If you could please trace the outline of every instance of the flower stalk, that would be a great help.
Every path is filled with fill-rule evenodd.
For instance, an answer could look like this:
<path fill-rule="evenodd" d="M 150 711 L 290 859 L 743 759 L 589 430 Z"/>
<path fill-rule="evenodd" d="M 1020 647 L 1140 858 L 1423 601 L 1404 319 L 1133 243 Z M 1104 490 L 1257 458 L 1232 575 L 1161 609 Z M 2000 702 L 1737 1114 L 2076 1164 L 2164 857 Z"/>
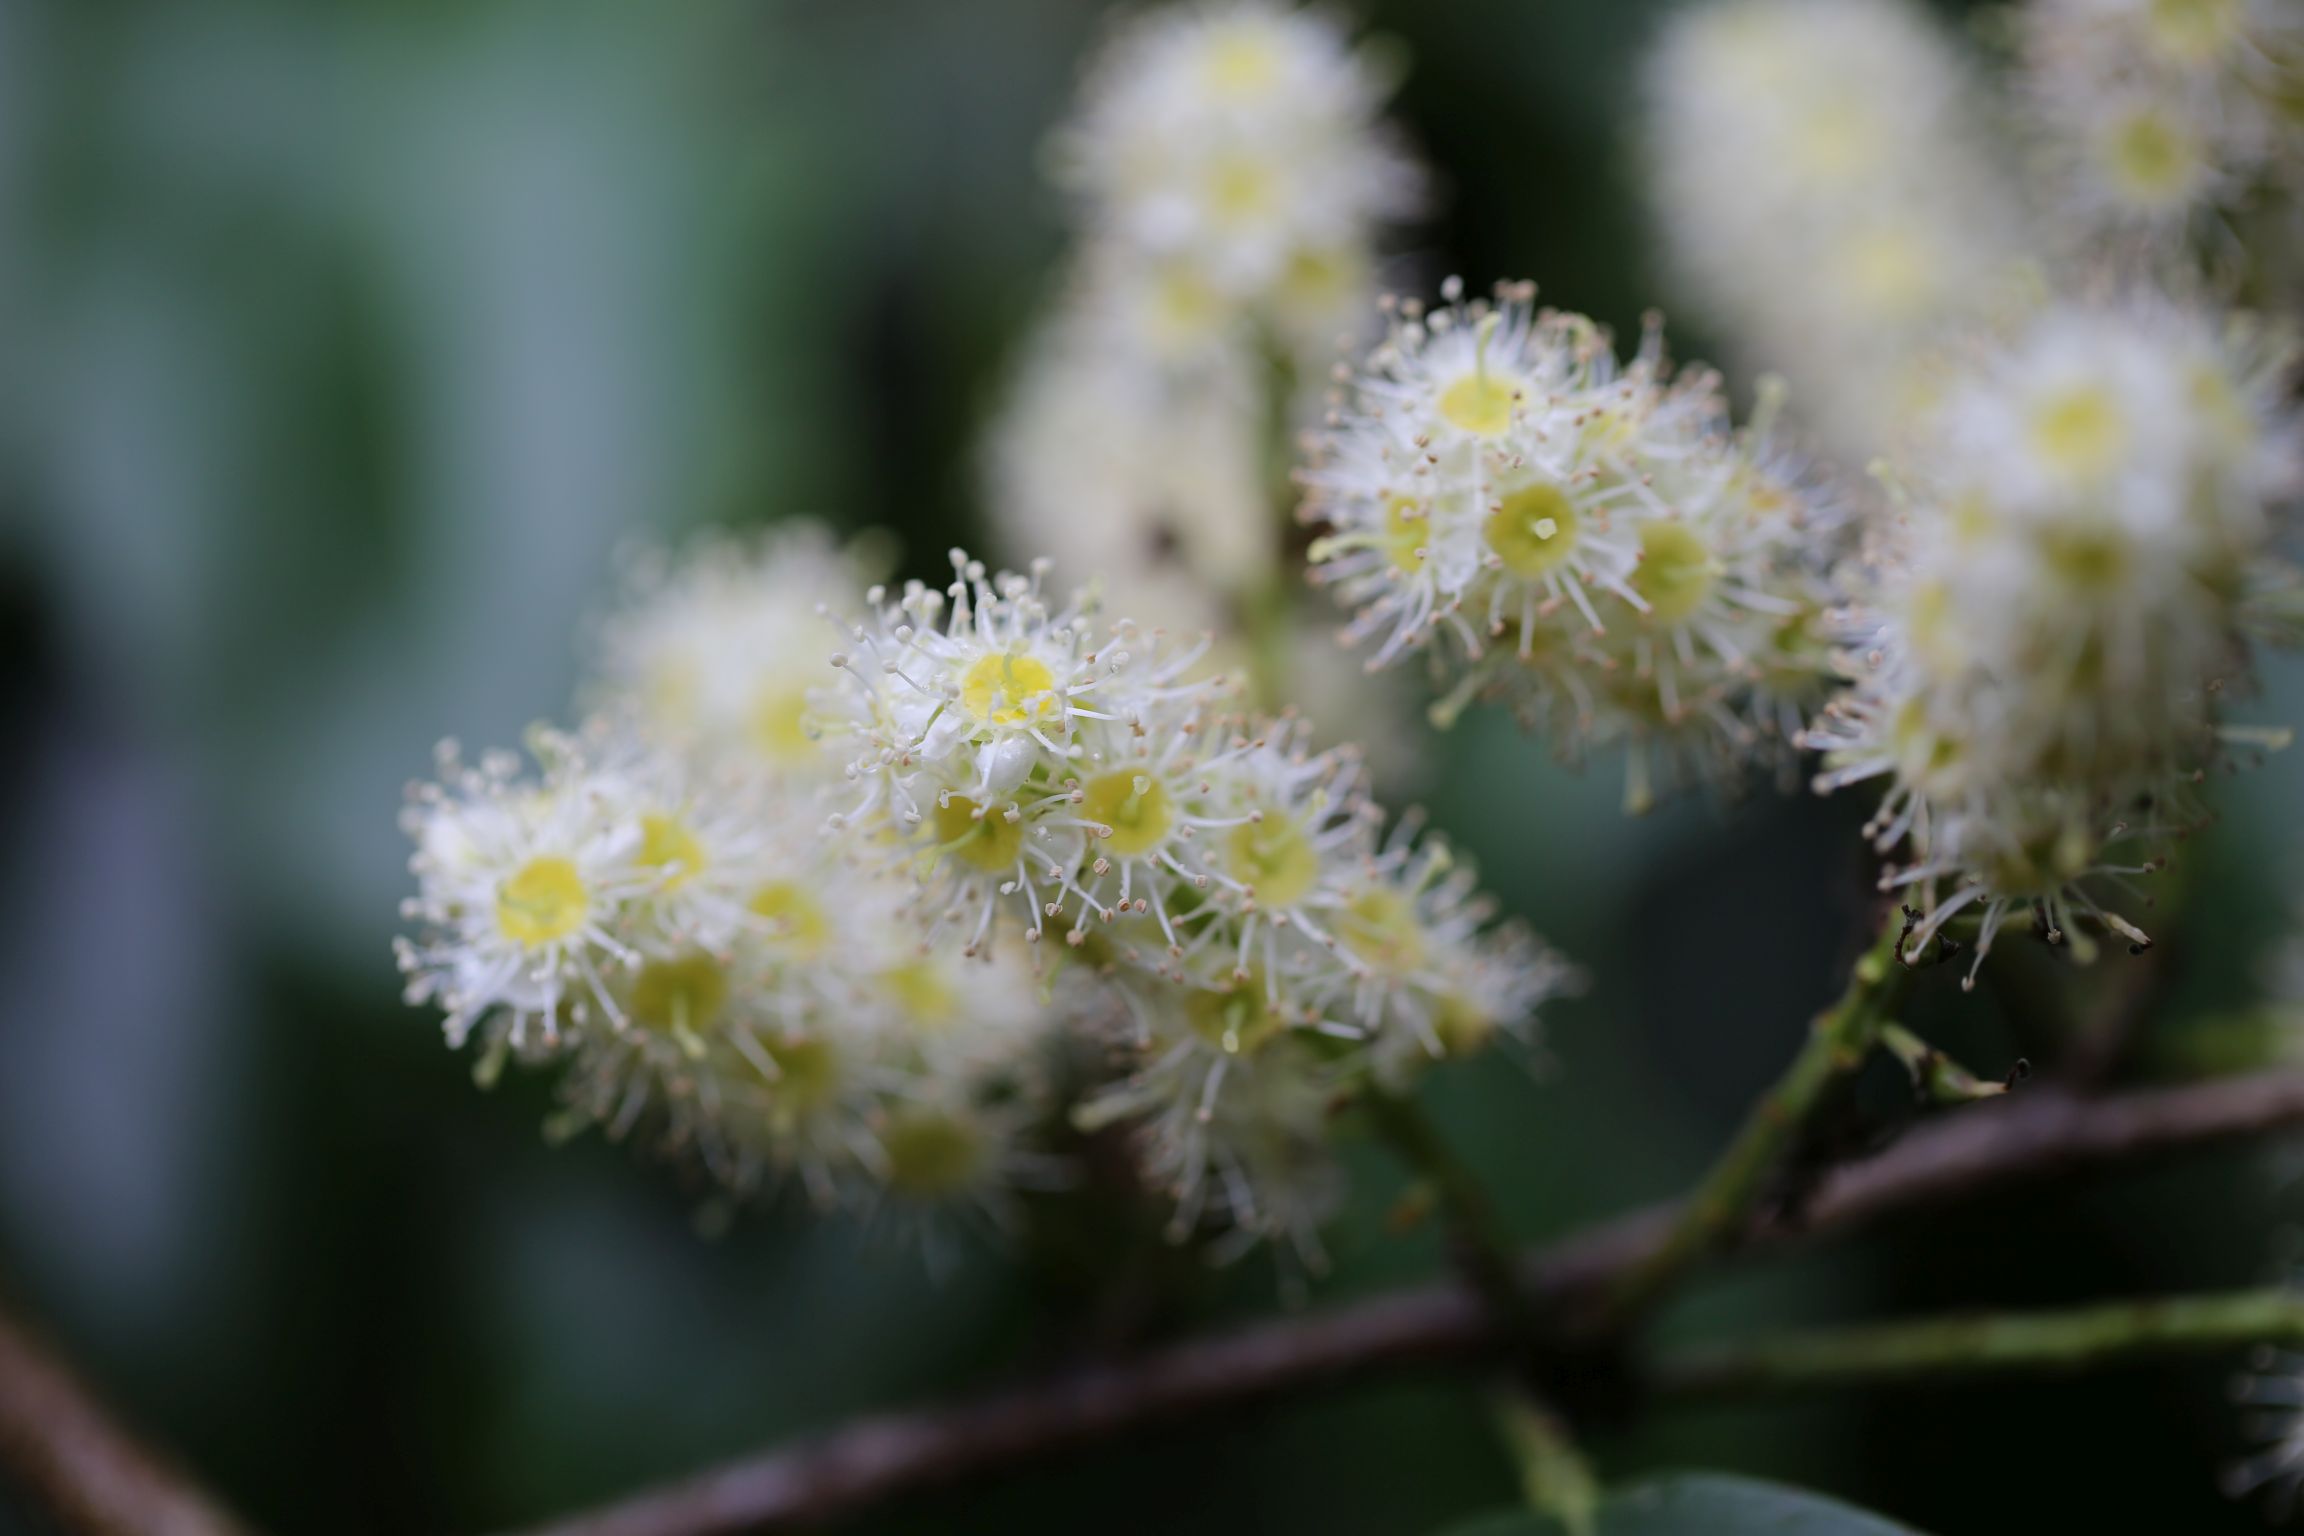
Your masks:
<path fill-rule="evenodd" d="M 1828 1087 L 1858 1067 L 1878 1040 L 1908 972 L 1897 957 L 1903 931 L 1892 913 L 1875 941 L 1855 965 L 1842 996 L 1814 1020 L 1806 1041 L 1785 1073 L 1754 1107 L 1734 1140 L 1692 1194 L 1667 1239 L 1627 1273 L 1608 1301 L 1608 1320 L 1621 1328 L 1652 1308 L 1692 1268 L 1730 1241 L 1747 1223 L 1769 1181 Z"/>
<path fill-rule="evenodd" d="M 1498 1327 L 1524 1351 L 1531 1354 L 1542 1331 L 1538 1310 L 1519 1272 L 1512 1245 L 1483 1182 L 1444 1139 L 1414 1097 L 1371 1086 L 1364 1102 L 1372 1126 L 1394 1155 L 1427 1186 L 1438 1200 L 1455 1266 L 1497 1321 Z"/>
<path fill-rule="evenodd" d="M 1568 1423 L 1537 1389 L 1534 1371 L 1546 1337 L 1541 1310 L 1515 1258 L 1512 1245 L 1483 1182 L 1457 1154 L 1413 1097 L 1372 1087 L 1365 1102 L 1379 1136 L 1432 1193 L 1440 1206 L 1455 1267 L 1478 1296 L 1511 1353 L 1514 1370 L 1494 1391 L 1493 1415 L 1498 1433 L 1518 1472 L 1524 1496 L 1530 1508 L 1555 1517 L 1571 1536 L 1591 1536 L 1598 1507 L 1599 1484 Z"/>

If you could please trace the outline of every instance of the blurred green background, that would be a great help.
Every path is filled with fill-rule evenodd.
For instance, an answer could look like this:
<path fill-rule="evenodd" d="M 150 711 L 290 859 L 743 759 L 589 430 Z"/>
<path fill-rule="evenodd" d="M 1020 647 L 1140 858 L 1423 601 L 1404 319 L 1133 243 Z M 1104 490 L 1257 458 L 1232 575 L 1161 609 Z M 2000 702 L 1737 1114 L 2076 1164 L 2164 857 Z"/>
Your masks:
<path fill-rule="evenodd" d="M 441 734 L 492 744 L 561 713 L 623 541 L 804 511 L 898 531 L 918 572 L 976 529 L 974 443 L 1063 247 L 1062 216 L 1037 167 L 1100 16 L 1073 0 L 254 3 L 0 0 L 0 1285 L 130 1414 L 269 1530 L 344 1533 L 484 1530 L 612 1495 L 860 1410 L 959 1389 L 1066 1353 L 1273 1311 L 1279 1287 L 1265 1259 L 1211 1276 L 1151 1261 L 1126 1222 L 1079 1244 L 978 1245 L 940 1282 L 900 1243 L 776 1208 L 705 1240 L 680 1177 L 593 1141 L 548 1151 L 534 1082 L 479 1095 L 426 1014 L 401 1008 L 387 945 L 406 880 L 395 809 Z M 1851 805 L 1785 799 L 1619 820 L 1613 763 L 1572 775 L 1493 717 L 1436 744 L 1429 795 L 1506 900 L 1591 969 L 1592 995 L 1558 1011 L 1541 1071 L 1496 1058 L 1443 1075 L 1429 1095 L 1530 1239 L 1673 1189 L 1698 1168 L 1834 986 L 1863 884 Z M 2213 1470 L 2239 1446 L 2220 1362 L 2056 1383 L 1676 1415 L 1598 1443 L 1606 1472 L 1698 1463 L 1803 1479 L 1939 1532 L 2252 1530 L 2259 1516 L 2217 1498 Z M 1441 177 L 1440 207 L 1408 242 L 1412 275 L 1536 276 L 1548 297 L 1628 329 L 1660 290 L 1638 195 L 1634 62 L 1658 8 L 1625 0 L 1402 0 L 1362 8 L 1413 60 L 1398 113 Z M 884 1531 L 1412 1532 L 1513 1496 L 1473 1393 L 1438 1382 L 1339 1392 L 1161 1435 L 881 1517 Z M 2271 1267 L 2286 1178 L 2273 1159 L 2226 1157 L 1898 1226 L 1838 1256 L 1771 1265 L 1701 1295 L 1677 1326 L 2068 1299 L 2254 1280 Z M 2175 961 L 2177 1022 L 2250 997 L 2259 958 L 2287 927 L 2304 767 L 2294 755 L 2229 788 Z M 1435 1271 L 1434 1238 L 1386 1225 L 1399 1176 L 1368 1154 L 1315 1305 Z M 2045 1043 L 1939 982 L 1923 1010 L 1986 1071 Z M 2271 675 L 2265 714 L 2304 716 L 2304 672 Z M 44 1530 L 0 1488 L 0 1533 Z"/>

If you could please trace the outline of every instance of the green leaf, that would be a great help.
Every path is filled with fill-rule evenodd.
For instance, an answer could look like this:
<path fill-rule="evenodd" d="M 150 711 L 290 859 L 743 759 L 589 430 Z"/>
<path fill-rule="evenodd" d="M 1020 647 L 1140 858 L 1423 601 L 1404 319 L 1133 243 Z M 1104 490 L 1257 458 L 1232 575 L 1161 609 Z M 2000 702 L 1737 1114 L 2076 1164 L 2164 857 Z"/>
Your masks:
<path fill-rule="evenodd" d="M 1920 1536 L 1911 1529 L 1831 1499 L 1794 1488 L 1741 1477 L 1698 1473 L 1669 1475 L 1626 1485 L 1603 1498 L 1594 1536 Z M 1557 1518 L 1519 1510 L 1451 1527 L 1440 1536 L 1566 1536 Z"/>

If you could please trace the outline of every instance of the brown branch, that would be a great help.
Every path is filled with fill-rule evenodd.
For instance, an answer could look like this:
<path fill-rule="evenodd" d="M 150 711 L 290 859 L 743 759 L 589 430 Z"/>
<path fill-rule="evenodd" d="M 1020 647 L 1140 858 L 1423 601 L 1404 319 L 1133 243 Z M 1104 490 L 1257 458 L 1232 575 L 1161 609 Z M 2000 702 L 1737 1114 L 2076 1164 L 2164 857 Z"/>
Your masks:
<path fill-rule="evenodd" d="M 0 1308 L 0 1466 L 44 1504 L 65 1528 L 91 1536 L 243 1536 L 247 1530 L 183 1475 L 121 1429 L 55 1355 Z"/>
<path fill-rule="evenodd" d="M 1438 1285 L 1397 1292 L 1310 1317 L 1268 1323 L 1007 1389 L 946 1407 L 868 1417 L 821 1436 L 532 1531 L 529 1536 L 711 1536 L 821 1524 L 894 1497 L 1024 1463 L 1132 1430 L 1338 1381 L 1475 1358 L 1496 1345 L 1486 1310 L 1460 1286 Z M 2099 1098 L 2043 1085 L 1926 1125 L 1878 1156 L 1846 1166 L 1823 1179 L 1794 1222 L 1780 1215 L 1762 1219 L 1742 1233 L 1741 1248 L 1775 1248 L 1965 1194 L 2068 1174 L 2157 1151 L 2206 1146 L 2304 1123 L 2304 1074 L 2278 1073 Z M 1678 1210 L 1662 1205 L 1604 1225 L 1537 1253 L 1528 1263 L 1531 1293 L 1555 1309 L 1579 1309 L 1664 1242 Z"/>

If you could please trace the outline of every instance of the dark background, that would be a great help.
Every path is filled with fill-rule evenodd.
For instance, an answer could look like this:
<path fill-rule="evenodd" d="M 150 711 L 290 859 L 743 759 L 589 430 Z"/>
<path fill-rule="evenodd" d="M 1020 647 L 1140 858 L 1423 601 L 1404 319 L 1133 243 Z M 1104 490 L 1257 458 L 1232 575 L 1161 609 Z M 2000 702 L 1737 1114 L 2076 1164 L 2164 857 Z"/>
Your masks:
<path fill-rule="evenodd" d="M 1123 1315 L 1156 1332 L 1271 1312 L 1279 1285 L 1262 1258 L 1213 1276 L 1147 1257 L 1124 1222 L 1081 1242 L 977 1247 L 940 1283 L 901 1244 L 775 1209 L 707 1241 L 679 1178 L 593 1141 L 548 1151 L 535 1082 L 479 1095 L 425 1013 L 401 1008 L 387 944 L 406 879 L 394 811 L 438 735 L 501 743 L 566 699 L 624 539 L 805 511 L 897 530 L 921 570 L 977 528 L 973 447 L 1064 240 L 1036 158 L 1097 27 L 1096 8 L 1057 0 L 264 4 L 0 0 L 0 1284 L 126 1411 L 270 1530 L 472 1531 L 599 1499 L 837 1418 L 1024 1369 Z M 1836 983 L 1863 883 L 1851 804 L 1769 799 L 1620 820 L 1613 763 L 1570 774 L 1494 717 L 1434 744 L 1430 796 L 1505 899 L 1593 972 L 1593 994 L 1556 1012 L 1542 1071 L 1495 1058 L 1443 1074 L 1429 1098 L 1530 1239 L 1673 1189 L 1694 1173 Z M 1942 1533 L 2255 1528 L 2212 1484 L 2240 1442 L 2221 1361 L 2092 1379 L 1674 1415 L 1597 1445 L 1605 1472 L 1706 1464 L 1805 1480 Z M 1438 212 L 1408 242 L 1426 277 L 1524 275 L 1626 331 L 1661 290 L 1639 199 L 1634 58 L 1656 10 L 1624 0 L 1402 2 L 1363 8 L 1413 59 L 1399 114 L 1442 178 Z M 1186 1428 L 882 1518 L 877 1530 L 1406 1533 L 1513 1497 L 1474 1394 L 1439 1383 L 1346 1390 Z M 1773 1264 L 1701 1293 L 1675 1326 L 2078 1299 L 2264 1277 L 2289 1200 L 2279 1163 L 2229 1157 L 1912 1222 L 1832 1257 Z M 2198 897 L 2174 952 L 2174 1028 L 2251 997 L 2261 956 L 2287 929 L 2302 770 L 2292 756 L 2223 792 L 2228 821 L 2194 853 Z M 1435 1241 L 1385 1225 L 1401 1179 L 1364 1153 L 1319 1304 L 1434 1271 Z M 1916 1015 L 1990 1071 L 2042 1043 L 1935 977 Z M 2294 717 L 2304 674 L 2276 671 L 2263 714 Z M 0 1489 L 0 1533 L 43 1530 Z M 2134 985 L 2115 956 L 2083 988 Z M 2056 982 L 2036 951 L 2006 963 Z"/>

